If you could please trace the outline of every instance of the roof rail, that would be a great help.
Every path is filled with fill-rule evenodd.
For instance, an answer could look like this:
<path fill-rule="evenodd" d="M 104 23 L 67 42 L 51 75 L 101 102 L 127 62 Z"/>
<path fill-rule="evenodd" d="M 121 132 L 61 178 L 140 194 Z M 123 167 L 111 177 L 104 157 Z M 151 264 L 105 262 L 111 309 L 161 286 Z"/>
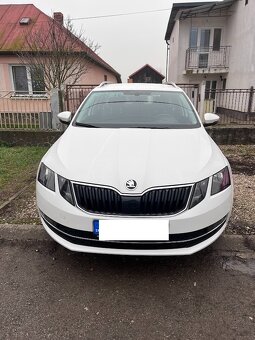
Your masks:
<path fill-rule="evenodd" d="M 176 88 L 178 88 L 178 86 L 173 82 L 167 82 L 163 84 L 168 85 L 170 85 Z"/>
<path fill-rule="evenodd" d="M 108 81 L 104 81 L 98 85 L 98 87 L 102 87 L 109 84 L 111 84 L 113 83 Z"/>

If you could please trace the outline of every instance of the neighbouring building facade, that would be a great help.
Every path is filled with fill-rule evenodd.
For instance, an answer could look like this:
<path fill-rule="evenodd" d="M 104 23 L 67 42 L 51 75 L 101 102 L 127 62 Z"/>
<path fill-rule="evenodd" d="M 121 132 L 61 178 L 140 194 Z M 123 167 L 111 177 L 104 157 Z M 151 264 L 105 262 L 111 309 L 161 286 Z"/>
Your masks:
<path fill-rule="evenodd" d="M 45 23 L 53 19 L 31 4 L 24 4 L 14 5 L 10 4 L 8 5 L 0 5 L 0 91 L 27 91 L 31 96 L 33 93 L 33 86 L 35 86 L 33 79 L 33 75 L 25 65 L 21 65 L 21 60 L 17 55 L 21 50 L 26 49 L 24 39 L 24 35 L 32 34 L 36 30 L 45 30 Z M 95 53 L 91 50 L 89 54 L 91 60 L 91 64 L 87 73 L 80 77 L 79 83 L 84 84 L 99 84 L 106 80 L 113 82 L 120 82 L 120 75 L 108 64 Z M 63 14 L 59 12 L 54 13 L 54 18 L 64 29 L 63 22 Z M 80 42 L 80 49 L 90 49 L 82 42 Z"/>
<path fill-rule="evenodd" d="M 81 40 L 65 28 L 63 14 L 60 12 L 54 13 L 53 18 L 48 16 L 32 4 L 7 4 L 5 5 L 0 5 L 0 128 L 41 128 L 45 129 L 52 128 L 54 124 L 51 122 L 55 119 L 57 112 L 53 113 L 52 92 L 46 91 L 45 70 L 41 67 L 40 82 L 38 75 L 29 64 L 20 57 L 20 53 L 25 53 L 38 56 L 38 66 L 44 56 L 51 55 L 56 58 L 61 58 L 59 54 L 55 54 L 57 42 L 65 41 L 66 46 L 71 48 L 61 50 L 62 55 L 67 56 L 62 63 L 62 70 L 69 70 L 68 57 L 72 61 L 75 56 L 79 55 L 83 56 L 78 60 L 84 63 L 85 66 L 80 75 L 79 79 L 74 78 L 76 86 L 81 84 L 87 86 L 86 91 L 81 91 L 76 89 L 77 96 L 76 101 L 80 103 L 93 86 L 97 85 L 104 81 L 109 81 L 114 83 L 121 82 L 120 74 L 116 71 Z M 33 37 L 37 35 L 42 38 L 50 36 L 52 26 L 57 38 L 55 42 L 51 40 L 40 49 L 40 41 L 36 40 L 36 45 L 39 46 L 37 51 L 32 50 L 26 37 L 30 37 L 33 47 Z M 70 77 L 61 83 L 61 89 L 63 93 L 65 86 L 73 82 Z M 69 105 L 62 100 L 57 100 L 63 104 L 59 106 L 59 110 Z M 76 65 L 69 74 L 74 74 L 80 64 Z M 66 93 L 65 98 L 70 98 L 70 90 L 69 97 Z M 56 70 L 60 64 L 56 64 Z M 54 73 L 54 66 L 51 71 Z"/>
<path fill-rule="evenodd" d="M 164 75 L 163 75 L 151 66 L 148 64 L 147 64 L 142 67 L 129 76 L 128 81 L 130 83 L 162 83 L 162 82 L 165 77 Z"/>
<path fill-rule="evenodd" d="M 220 2 L 216 1 L 191 3 L 178 3 L 174 4 L 171 12 L 165 37 L 168 47 L 168 52 L 167 63 L 168 71 L 167 80 L 178 83 L 199 84 L 205 83 L 206 90 L 225 89 L 247 89 L 255 85 L 255 22 L 254 18 L 255 12 L 255 0 L 225 0 Z"/>

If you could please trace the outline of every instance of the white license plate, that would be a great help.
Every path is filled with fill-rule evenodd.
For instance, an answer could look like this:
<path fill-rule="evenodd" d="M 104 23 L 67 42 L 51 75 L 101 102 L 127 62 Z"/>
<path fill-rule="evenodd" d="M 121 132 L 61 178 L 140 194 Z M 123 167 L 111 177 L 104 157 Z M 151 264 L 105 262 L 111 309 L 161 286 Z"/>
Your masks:
<path fill-rule="evenodd" d="M 99 220 L 99 240 L 106 241 L 162 241 L 169 240 L 169 221 L 161 219 L 116 219 L 112 220 Z"/>

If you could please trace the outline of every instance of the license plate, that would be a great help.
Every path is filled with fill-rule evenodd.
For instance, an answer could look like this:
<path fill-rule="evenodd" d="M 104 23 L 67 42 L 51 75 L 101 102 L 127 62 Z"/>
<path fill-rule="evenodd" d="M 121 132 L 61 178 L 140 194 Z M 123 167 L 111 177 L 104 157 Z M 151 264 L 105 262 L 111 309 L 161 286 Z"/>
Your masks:
<path fill-rule="evenodd" d="M 169 240 L 169 221 L 160 219 L 116 219 L 112 220 L 99 220 L 93 221 L 94 230 L 94 234 L 99 236 L 99 240 L 106 241 L 164 241 Z"/>

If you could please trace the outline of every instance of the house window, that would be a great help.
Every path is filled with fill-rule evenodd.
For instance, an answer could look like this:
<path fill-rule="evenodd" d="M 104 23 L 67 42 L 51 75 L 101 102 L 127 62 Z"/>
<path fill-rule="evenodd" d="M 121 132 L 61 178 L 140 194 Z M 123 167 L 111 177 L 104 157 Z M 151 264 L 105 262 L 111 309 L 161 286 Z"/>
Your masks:
<path fill-rule="evenodd" d="M 207 68 L 208 66 L 208 53 L 200 53 L 199 56 L 199 68 Z"/>
<path fill-rule="evenodd" d="M 22 65 L 18 65 L 16 66 L 12 66 L 12 72 L 15 94 L 22 95 L 26 95 L 43 94 L 41 93 L 45 91 L 45 85 L 43 77 L 43 70 L 37 69 L 38 68 L 32 69 L 31 69 L 27 66 Z"/>
<path fill-rule="evenodd" d="M 200 38 L 200 48 L 204 50 L 204 51 L 208 51 L 210 44 L 210 33 L 211 33 L 210 29 L 201 29 Z"/>
<path fill-rule="evenodd" d="M 198 33 L 198 29 L 196 28 L 191 28 L 190 34 L 190 38 L 189 47 L 192 48 L 196 48 L 197 46 Z"/>
<path fill-rule="evenodd" d="M 213 51 L 220 51 L 221 37 L 222 30 L 218 28 L 216 28 L 214 29 L 213 44 Z"/>
<path fill-rule="evenodd" d="M 108 78 L 107 75 L 104 75 L 104 81 L 107 81 Z"/>

